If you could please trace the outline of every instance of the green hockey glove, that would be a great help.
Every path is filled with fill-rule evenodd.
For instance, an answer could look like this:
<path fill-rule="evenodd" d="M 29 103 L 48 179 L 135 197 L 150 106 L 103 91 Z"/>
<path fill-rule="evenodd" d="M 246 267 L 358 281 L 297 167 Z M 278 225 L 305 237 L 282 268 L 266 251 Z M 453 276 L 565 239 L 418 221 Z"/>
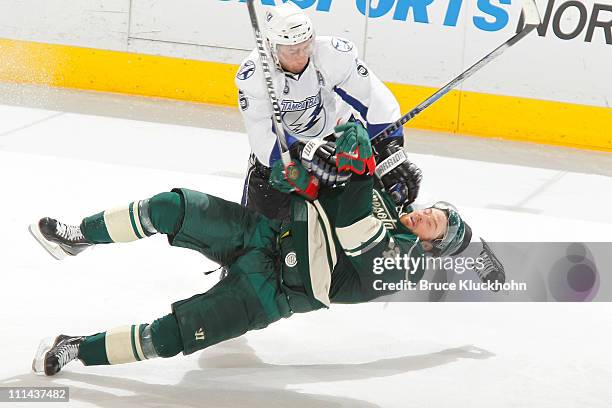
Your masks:
<path fill-rule="evenodd" d="M 272 167 L 269 181 L 273 188 L 285 193 L 289 193 L 294 192 L 303 196 L 309 200 L 315 200 L 318 195 L 319 183 L 318 179 L 309 173 L 301 163 L 292 161 L 285 167 L 281 160 L 277 160 Z"/>
<path fill-rule="evenodd" d="M 364 127 L 358 122 L 349 122 L 335 127 L 334 131 L 341 134 L 336 142 L 337 162 L 338 171 L 347 170 L 351 171 L 357 174 L 364 174 L 367 169 L 369 175 L 373 175 L 376 165 L 368 133 Z"/>

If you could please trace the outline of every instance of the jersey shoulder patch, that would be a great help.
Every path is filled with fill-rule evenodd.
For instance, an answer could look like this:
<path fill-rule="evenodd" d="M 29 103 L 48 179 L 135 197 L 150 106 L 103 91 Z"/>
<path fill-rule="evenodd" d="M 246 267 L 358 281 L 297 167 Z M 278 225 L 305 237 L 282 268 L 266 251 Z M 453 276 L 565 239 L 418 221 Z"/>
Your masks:
<path fill-rule="evenodd" d="M 344 52 L 349 52 L 353 50 L 354 46 L 354 45 L 351 41 L 338 37 L 331 37 L 331 44 L 337 51 Z"/>
<path fill-rule="evenodd" d="M 315 48 L 317 53 L 323 56 L 335 56 L 335 58 L 341 58 L 354 59 L 357 55 L 357 48 L 354 43 L 349 40 L 340 37 L 322 36 L 316 36 Z"/>
<path fill-rule="evenodd" d="M 249 59 L 244 62 L 243 63 L 240 67 L 235 77 L 239 80 L 245 80 L 251 77 L 255 72 L 256 67 L 255 66 L 255 62 Z"/>
<path fill-rule="evenodd" d="M 332 87 L 344 81 L 355 66 L 355 62 L 357 58 L 357 49 L 355 45 L 348 40 L 337 37 L 329 37 L 321 36 L 316 38 L 315 59 L 318 67 L 329 81 Z"/>
<path fill-rule="evenodd" d="M 235 83 L 238 89 L 242 90 L 244 95 L 256 97 L 265 97 L 266 93 L 263 76 L 263 72 L 260 65 L 259 57 L 255 49 L 243 60 L 235 76 Z"/>

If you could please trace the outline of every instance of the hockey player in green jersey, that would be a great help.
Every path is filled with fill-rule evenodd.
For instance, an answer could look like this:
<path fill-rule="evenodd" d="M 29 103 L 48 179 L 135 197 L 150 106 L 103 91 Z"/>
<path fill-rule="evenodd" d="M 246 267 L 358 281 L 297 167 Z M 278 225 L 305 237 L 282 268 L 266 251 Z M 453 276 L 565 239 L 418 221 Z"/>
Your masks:
<path fill-rule="evenodd" d="M 422 278 L 423 269 L 390 269 L 381 274 L 373 274 L 373 264 L 377 258 L 394 258 L 398 255 L 418 258 L 426 252 L 435 256 L 460 253 L 470 241 L 471 230 L 451 205 L 438 205 L 427 209 L 399 214 L 391 198 L 373 188 L 369 139 L 361 126 L 356 123 L 343 125 L 338 143 L 339 165 L 355 173 L 347 184 L 339 188 L 322 191 L 318 198 L 310 194 L 311 201 L 304 198 L 310 175 L 298 162 L 285 166 L 279 160 L 272 169 L 271 185 L 291 195 L 291 216 L 289 221 L 271 220 L 238 204 L 196 191 L 180 188 L 84 218 L 79 226 L 70 226 L 50 218 L 44 218 L 30 228 L 33 235 L 55 258 L 78 254 L 92 245 L 133 241 L 159 233 L 167 235 L 170 245 L 193 249 L 229 269 L 228 275 L 207 292 L 173 303 L 170 313 L 147 324 L 129 325 L 86 336 L 60 336 L 42 341 L 32 365 L 34 372 L 54 375 L 71 361 L 79 359 L 86 365 L 118 364 L 191 353 L 255 329 L 261 329 L 278 320 L 299 313 L 329 307 L 331 303 L 356 303 L 368 301 L 392 292 L 374 289 L 373 281 L 381 279 L 386 282 L 417 281 Z"/>

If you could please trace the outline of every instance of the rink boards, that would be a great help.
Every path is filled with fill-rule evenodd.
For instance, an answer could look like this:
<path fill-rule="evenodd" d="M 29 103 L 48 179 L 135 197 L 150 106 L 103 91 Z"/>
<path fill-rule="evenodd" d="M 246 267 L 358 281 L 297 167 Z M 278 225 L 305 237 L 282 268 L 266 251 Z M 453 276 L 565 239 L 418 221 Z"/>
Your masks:
<path fill-rule="evenodd" d="M 233 78 L 238 64 L 254 44 L 243 0 L 185 1 L 180 8 L 165 0 L 87 0 L 75 5 L 62 0 L 42 9 L 29 2 L 15 2 L 0 18 L 0 37 L 11 38 L 0 42 L 0 80 L 46 84 L 56 86 L 152 96 L 236 106 L 236 91 Z M 440 131 L 612 151 L 612 85 L 608 73 L 612 63 L 612 6 L 593 0 L 574 2 L 559 0 L 537 0 L 544 23 L 539 30 L 518 44 L 408 125 Z M 313 18 L 318 34 L 337 34 L 352 40 L 359 49 L 360 55 L 394 92 L 406 112 L 473 63 L 513 35 L 519 28 L 520 3 L 516 0 L 491 1 L 389 0 L 367 1 L 301 0 L 296 2 Z M 27 23 L 17 26 L 10 22 L 27 15 Z M 262 5 L 274 5 L 274 0 L 261 0 Z"/>

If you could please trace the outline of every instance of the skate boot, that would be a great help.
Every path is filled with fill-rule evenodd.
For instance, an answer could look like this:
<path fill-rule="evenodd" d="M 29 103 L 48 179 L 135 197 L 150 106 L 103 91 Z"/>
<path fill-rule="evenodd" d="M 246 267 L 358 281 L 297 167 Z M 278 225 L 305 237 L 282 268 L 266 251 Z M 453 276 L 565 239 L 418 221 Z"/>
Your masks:
<path fill-rule="evenodd" d="M 66 257 L 66 255 L 74 256 L 91 246 L 94 245 L 86 240 L 81 231 L 79 226 L 68 225 L 51 218 L 46 217 L 41 219 L 37 224 L 32 224 L 29 228 L 30 232 L 43 247 L 48 252 L 55 258 L 60 260 Z"/>
<path fill-rule="evenodd" d="M 484 239 L 480 238 L 483 246 L 479 256 L 483 260 L 484 268 L 477 270 L 477 273 L 482 282 L 487 283 L 497 283 L 502 284 L 506 282 L 506 277 L 504 267 Z"/>
<path fill-rule="evenodd" d="M 80 344 L 84 341 L 84 337 L 77 337 L 64 335 L 60 335 L 54 339 L 50 338 L 42 340 L 40 344 L 35 357 L 32 363 L 32 369 L 35 373 L 50 376 L 54 375 L 60 371 L 66 364 L 77 359 Z"/>

